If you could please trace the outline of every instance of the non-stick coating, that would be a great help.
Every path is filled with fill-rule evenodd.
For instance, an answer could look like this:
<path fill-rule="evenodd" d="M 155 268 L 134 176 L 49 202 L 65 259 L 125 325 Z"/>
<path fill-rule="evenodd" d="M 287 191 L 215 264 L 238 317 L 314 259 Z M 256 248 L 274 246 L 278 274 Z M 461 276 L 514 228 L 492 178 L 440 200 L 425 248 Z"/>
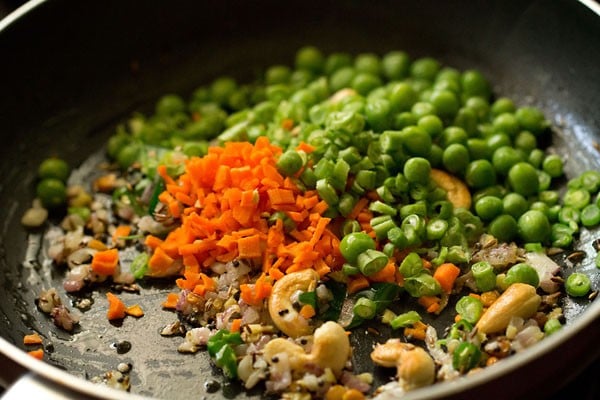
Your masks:
<path fill-rule="evenodd" d="M 147 315 L 139 320 L 127 319 L 118 328 L 105 321 L 102 293 L 92 295 L 95 305 L 82 315 L 81 332 L 72 337 L 56 329 L 36 308 L 33 300 L 40 287 L 60 286 L 60 272 L 47 267 L 24 268 L 26 236 L 18 221 L 31 200 L 36 166 L 47 156 L 60 154 L 76 166 L 100 147 L 116 125 L 134 110 L 149 111 L 156 97 L 169 92 L 184 94 L 220 75 L 229 74 L 243 81 L 253 79 L 265 67 L 274 63 L 291 63 L 297 47 L 313 43 L 324 51 L 375 52 L 381 54 L 393 49 L 405 50 L 415 57 L 429 55 L 458 68 L 478 68 L 493 81 L 495 92 L 516 99 L 519 104 L 534 104 L 544 110 L 557 128 L 558 152 L 569 155 L 566 171 L 571 174 L 586 168 L 600 169 L 598 153 L 591 141 L 600 141 L 600 115 L 598 108 L 600 49 L 600 18 L 583 5 L 572 1 L 336 1 L 265 1 L 261 2 L 225 1 L 115 1 L 87 2 L 57 0 L 42 4 L 0 33 L 0 132 L 3 141 L 0 160 L 0 224 L 0 284 L 1 336 L 20 347 L 23 334 L 35 330 L 42 334 L 55 351 L 47 353 L 48 361 L 76 375 L 89 378 L 115 368 L 119 362 L 133 362 L 132 392 L 164 398 L 195 398 L 207 394 L 203 384 L 208 378 L 224 382 L 203 354 L 181 356 L 174 351 L 181 338 L 162 338 L 158 333 L 161 327 L 177 318 L 159 307 L 169 288 L 159 283 L 143 283 L 143 296 L 123 294 L 125 302 L 140 302 Z M 361 332 L 356 354 L 367 354 L 374 337 Z M 239 395 L 239 386 L 225 383 L 215 397 Z M 132 343 L 131 351 L 120 356 L 111 344 L 124 339 Z M 566 307 L 573 318 L 587 308 L 586 300 Z M 503 395 L 524 393 L 517 383 L 514 388 L 504 388 Z M 356 356 L 356 368 L 361 371 L 373 368 Z M 377 379 L 386 380 L 390 372 L 376 369 Z M 598 288 L 598 273 L 594 274 L 594 288 Z M 592 360 L 599 351 L 587 352 Z M 583 268 L 594 271 L 589 261 Z"/>

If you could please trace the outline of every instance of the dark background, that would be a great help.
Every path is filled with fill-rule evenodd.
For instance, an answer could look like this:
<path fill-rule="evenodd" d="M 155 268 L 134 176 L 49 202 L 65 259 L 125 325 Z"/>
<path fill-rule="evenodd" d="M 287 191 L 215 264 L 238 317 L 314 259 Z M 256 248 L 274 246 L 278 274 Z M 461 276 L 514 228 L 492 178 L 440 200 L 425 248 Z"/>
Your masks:
<path fill-rule="evenodd" d="M 600 375 L 600 362 L 596 362 L 588 368 L 571 382 L 564 382 L 565 386 L 548 400 L 569 399 L 591 400 L 600 398 L 600 388 L 598 384 L 598 378 Z M 19 0 L 0 0 L 0 20 L 16 8 L 26 2 Z M 530 372 L 535 375 L 535 370 Z M 0 396 L 2 392 L 2 388 L 0 388 Z"/>

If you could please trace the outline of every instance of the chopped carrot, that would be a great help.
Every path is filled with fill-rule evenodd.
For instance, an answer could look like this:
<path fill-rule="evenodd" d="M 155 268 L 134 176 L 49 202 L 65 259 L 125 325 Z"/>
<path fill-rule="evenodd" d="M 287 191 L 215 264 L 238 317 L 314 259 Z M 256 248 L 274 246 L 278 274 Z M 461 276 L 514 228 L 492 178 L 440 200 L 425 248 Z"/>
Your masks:
<path fill-rule="evenodd" d="M 348 293 L 351 294 L 355 293 L 370 286 L 368 279 L 364 276 L 359 274 L 358 275 L 349 280 L 347 287 Z"/>
<path fill-rule="evenodd" d="M 126 237 L 130 235 L 131 231 L 131 226 L 129 225 L 118 225 L 114 232 L 113 231 L 112 240 L 113 244 L 114 244 Z"/>
<path fill-rule="evenodd" d="M 106 294 L 109 304 L 107 315 L 108 320 L 123 319 L 126 315 L 126 307 L 124 303 L 115 295 L 113 293 L 107 292 Z"/>
<path fill-rule="evenodd" d="M 162 307 L 168 309 L 175 309 L 177 304 L 179 300 L 179 294 L 175 293 L 169 293 L 166 300 L 162 303 Z"/>
<path fill-rule="evenodd" d="M 261 240 L 259 235 L 254 235 L 238 239 L 238 250 L 240 258 L 254 258 L 262 256 Z"/>
<path fill-rule="evenodd" d="M 375 282 L 395 282 L 396 278 L 397 267 L 394 261 L 390 259 L 388 263 L 383 269 L 372 275 L 368 277 L 369 280 Z"/>
<path fill-rule="evenodd" d="M 33 345 L 42 344 L 42 339 L 40 335 L 38 333 L 34 332 L 35 333 L 29 334 L 24 336 L 23 341 L 24 345 Z"/>
<path fill-rule="evenodd" d="M 96 252 L 93 256 L 91 264 L 91 267 L 94 272 L 100 275 L 110 276 L 114 274 L 119 261 L 119 256 L 117 248 L 110 249 Z"/>
<path fill-rule="evenodd" d="M 455 265 L 451 263 L 444 263 L 438 266 L 432 277 L 438 281 L 442 289 L 445 293 L 450 294 L 454 285 L 456 279 L 460 273 L 460 269 Z"/>
<path fill-rule="evenodd" d="M 485 307 L 489 307 L 493 303 L 494 303 L 499 296 L 499 293 L 495 290 L 491 291 L 481 293 L 480 298 L 484 306 Z"/>
<path fill-rule="evenodd" d="M 230 331 L 233 332 L 239 332 L 241 327 L 242 319 L 240 318 L 235 318 L 231 323 Z"/>
<path fill-rule="evenodd" d="M 413 326 L 414 327 L 406 327 L 404 330 L 404 335 L 411 338 L 419 340 L 425 340 L 426 334 L 427 325 L 421 321 L 417 321 Z"/>
<path fill-rule="evenodd" d="M 40 348 L 32 351 L 28 351 L 28 354 L 33 357 L 39 360 L 43 360 L 44 352 L 44 350 Z"/>
<path fill-rule="evenodd" d="M 97 251 L 102 251 L 107 249 L 107 247 L 104 243 L 97 239 L 92 239 L 88 242 L 87 246 L 92 249 L 99 250 Z"/>
<path fill-rule="evenodd" d="M 418 303 L 424 307 L 428 313 L 433 313 L 437 312 L 440 308 L 440 304 L 441 300 L 439 297 L 435 296 L 422 296 L 418 298 Z"/>
<path fill-rule="evenodd" d="M 144 313 L 141 307 L 137 304 L 134 305 L 130 306 L 128 306 L 125 311 L 127 313 L 126 314 L 137 318 L 141 317 L 145 314 Z"/>
<path fill-rule="evenodd" d="M 304 304 L 301 308 L 299 313 L 303 318 L 308 319 L 312 318 L 315 314 L 316 316 L 316 311 L 313 306 L 309 304 Z"/>

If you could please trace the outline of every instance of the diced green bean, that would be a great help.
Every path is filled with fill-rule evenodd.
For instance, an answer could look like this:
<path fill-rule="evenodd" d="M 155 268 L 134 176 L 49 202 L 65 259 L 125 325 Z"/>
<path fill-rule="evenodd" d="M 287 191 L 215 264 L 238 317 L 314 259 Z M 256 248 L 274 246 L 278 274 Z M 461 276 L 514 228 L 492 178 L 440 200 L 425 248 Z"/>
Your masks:
<path fill-rule="evenodd" d="M 371 249 L 368 249 L 358 255 L 356 262 L 358 269 L 366 276 L 370 276 L 382 270 L 387 264 L 389 260 L 388 256 L 383 253 L 383 252 Z"/>
<path fill-rule="evenodd" d="M 455 309 L 456 311 L 462 318 L 471 323 L 474 324 L 478 321 L 481 316 L 483 312 L 483 303 L 478 299 L 474 297 L 466 295 L 460 298 L 456 304 Z"/>
<path fill-rule="evenodd" d="M 567 293 L 571 296 L 576 297 L 582 297 L 588 294 L 591 288 L 591 281 L 589 277 L 585 274 L 576 272 L 570 275 L 565 282 L 565 289 Z"/>
<path fill-rule="evenodd" d="M 481 261 L 472 265 L 471 268 L 477 287 L 479 291 L 484 292 L 489 291 L 494 289 L 496 285 L 496 275 L 493 268 L 489 262 L 485 261 Z"/>
<path fill-rule="evenodd" d="M 413 325 L 421 320 L 421 316 L 415 311 L 410 311 L 405 313 L 398 315 L 390 321 L 390 326 L 395 330 L 404 327 L 409 327 Z"/>

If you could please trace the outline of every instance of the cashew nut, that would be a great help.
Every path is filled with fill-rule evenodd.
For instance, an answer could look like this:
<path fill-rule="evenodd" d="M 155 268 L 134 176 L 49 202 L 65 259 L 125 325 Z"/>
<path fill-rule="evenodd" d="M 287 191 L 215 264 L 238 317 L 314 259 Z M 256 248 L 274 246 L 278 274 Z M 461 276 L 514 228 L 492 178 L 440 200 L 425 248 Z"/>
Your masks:
<path fill-rule="evenodd" d="M 292 303 L 291 298 L 296 291 L 310 291 L 314 290 L 319 280 L 319 276 L 317 272 L 311 269 L 306 269 L 301 271 L 288 274 L 283 277 L 274 284 L 271 295 L 268 301 L 268 307 L 270 316 L 274 323 L 282 332 L 291 337 L 296 337 L 310 335 L 313 329 L 308 320 L 301 316 Z"/>
<path fill-rule="evenodd" d="M 505 290 L 498 298 L 483 314 L 476 325 L 478 331 L 486 334 L 499 332 L 505 330 L 509 323 L 512 317 L 520 317 L 525 319 L 531 317 L 537 310 L 541 302 L 541 297 L 537 295 L 536 290 L 533 286 L 522 283 L 514 283 Z"/>
<path fill-rule="evenodd" d="M 448 200 L 453 204 L 455 208 L 462 208 L 469 209 L 471 205 L 471 196 L 468 188 L 464 182 L 458 178 L 444 171 L 437 169 L 431 169 L 430 178 L 441 188 L 445 190 L 447 193 Z"/>
<path fill-rule="evenodd" d="M 343 327 L 335 322 L 329 320 L 315 330 L 312 350 L 308 355 L 301 346 L 289 340 L 278 338 L 270 341 L 263 349 L 263 356 L 268 363 L 272 364 L 277 362 L 277 355 L 283 353 L 287 355 L 291 370 L 298 371 L 303 370 L 305 366 L 310 364 L 319 366 L 324 369 L 328 368 L 335 374 L 339 374 L 344 367 L 351 353 L 351 349 L 349 339 Z"/>
<path fill-rule="evenodd" d="M 371 359 L 377 364 L 386 367 L 397 366 L 397 376 L 400 384 L 405 390 L 409 390 L 432 384 L 435 378 L 435 364 L 429 353 L 422 348 L 408 343 L 402 342 L 398 339 L 389 339 L 386 343 L 376 345 L 371 355 Z"/>

